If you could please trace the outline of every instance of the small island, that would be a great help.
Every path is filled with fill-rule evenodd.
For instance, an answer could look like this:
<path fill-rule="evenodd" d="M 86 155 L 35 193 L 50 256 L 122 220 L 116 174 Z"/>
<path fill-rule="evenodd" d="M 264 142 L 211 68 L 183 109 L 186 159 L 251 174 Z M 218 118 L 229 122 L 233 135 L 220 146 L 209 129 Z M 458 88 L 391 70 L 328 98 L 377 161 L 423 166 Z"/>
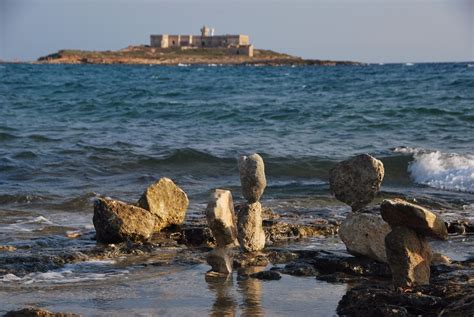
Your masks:
<path fill-rule="evenodd" d="M 150 45 L 129 46 L 123 49 L 115 51 L 94 51 L 72 50 L 61 50 L 55 53 L 39 58 L 37 63 L 46 64 L 139 64 L 162 65 L 234 65 L 277 66 L 294 65 L 298 66 L 311 65 L 327 66 L 346 65 L 362 65 L 362 63 L 349 61 L 335 61 L 329 60 L 307 59 L 269 50 L 255 49 L 249 40 L 249 36 L 240 34 L 234 35 L 214 35 L 214 30 L 205 26 L 201 30 L 201 35 L 175 35 L 163 34 L 150 36 Z"/>

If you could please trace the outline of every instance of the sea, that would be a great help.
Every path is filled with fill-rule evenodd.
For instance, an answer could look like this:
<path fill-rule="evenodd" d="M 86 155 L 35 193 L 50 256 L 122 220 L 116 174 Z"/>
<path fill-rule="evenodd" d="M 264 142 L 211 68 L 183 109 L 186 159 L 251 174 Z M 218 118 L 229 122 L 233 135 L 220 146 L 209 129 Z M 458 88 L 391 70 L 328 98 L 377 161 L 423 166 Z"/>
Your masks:
<path fill-rule="evenodd" d="M 350 209 L 329 193 L 328 172 L 340 161 L 362 153 L 373 155 L 384 163 L 385 175 L 378 203 L 385 197 L 399 197 L 415 201 L 438 212 L 448 221 L 474 221 L 474 62 L 465 63 L 377 64 L 327 67 L 307 66 L 258 67 L 254 66 L 194 65 L 165 66 L 0 64 L 0 246 L 17 249 L 13 251 L 0 251 L 0 313 L 29 306 L 76 313 L 88 316 L 220 315 L 228 311 L 237 315 L 334 315 L 338 303 L 349 285 L 328 283 L 309 278 L 284 276 L 280 282 L 238 281 L 235 276 L 222 285 L 205 280 L 206 264 L 184 265 L 141 265 L 151 258 L 90 259 L 53 268 L 43 265 L 43 261 L 65 253 L 94 247 L 92 218 L 94 200 L 101 195 L 134 203 L 147 186 L 162 177 L 170 177 L 187 193 L 190 201 L 188 217 L 203 215 L 211 189 L 230 188 L 236 202 L 242 201 L 237 163 L 238 156 L 259 153 L 264 159 L 268 185 L 261 202 L 276 213 L 294 212 L 343 218 Z M 453 237 L 439 247 L 454 260 L 473 256 L 474 237 L 468 235 Z M 313 247 L 344 249 L 336 235 L 333 239 L 314 241 Z M 172 258 L 177 251 L 165 249 L 160 258 Z M 88 238 L 71 239 L 76 233 Z"/>

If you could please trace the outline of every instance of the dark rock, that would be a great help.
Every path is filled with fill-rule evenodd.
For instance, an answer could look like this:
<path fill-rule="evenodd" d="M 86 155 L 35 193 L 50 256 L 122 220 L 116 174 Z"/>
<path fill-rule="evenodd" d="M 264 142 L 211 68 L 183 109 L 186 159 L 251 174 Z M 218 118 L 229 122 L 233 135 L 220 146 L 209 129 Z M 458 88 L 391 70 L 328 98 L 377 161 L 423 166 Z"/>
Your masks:
<path fill-rule="evenodd" d="M 4 316 L 7 317 L 77 317 L 80 316 L 75 314 L 69 313 L 54 313 L 43 309 L 37 308 L 24 308 L 19 310 L 7 312 Z"/>
<path fill-rule="evenodd" d="M 238 268 L 255 267 L 264 267 L 271 263 L 270 262 L 267 257 L 263 254 L 255 253 L 241 253 L 234 258 L 234 267 Z"/>
<path fill-rule="evenodd" d="M 269 259 L 271 263 L 276 264 L 278 264 L 287 263 L 297 259 L 299 257 L 296 253 L 286 250 L 279 250 L 277 251 L 272 251 L 267 254 L 267 258 Z"/>
<path fill-rule="evenodd" d="M 389 200 L 384 200 L 381 205 L 381 214 L 383 219 L 393 227 L 398 226 L 402 226 L 410 228 L 419 233 L 443 240 L 447 239 L 448 233 L 444 222 L 440 216 L 420 206 L 408 202 L 401 199 L 393 199 Z"/>
<path fill-rule="evenodd" d="M 263 226 L 265 233 L 267 241 L 271 242 L 275 242 L 317 236 L 331 236 L 337 234 L 339 228 L 338 224 L 330 223 L 304 223 L 306 224 L 298 223 L 289 223 L 281 221 L 269 220 L 263 221 Z"/>
<path fill-rule="evenodd" d="M 388 278 L 391 276 L 389 265 L 364 257 L 359 257 L 345 256 L 333 254 L 327 254 L 321 253 L 313 258 L 312 265 L 322 274 L 328 274 L 340 272 L 356 276 L 366 276 Z"/>
<path fill-rule="evenodd" d="M 278 272 L 270 270 L 266 270 L 268 271 L 263 271 L 251 274 L 250 273 L 250 277 L 262 280 L 279 280 L 281 279 L 281 275 Z"/>
<path fill-rule="evenodd" d="M 108 243 L 112 243 L 124 241 L 145 241 L 150 239 L 153 231 L 155 221 L 152 215 L 147 210 L 118 201 L 102 198 L 98 198 L 94 204 L 94 211 L 93 222 L 96 232 L 96 238 L 98 242 Z"/>
<path fill-rule="evenodd" d="M 474 294 L 470 294 L 454 302 L 453 302 L 447 306 L 441 311 L 439 315 L 440 317 L 457 316 L 461 317 L 468 316 L 474 316 Z"/>
<path fill-rule="evenodd" d="M 314 267 L 314 266 L 308 263 L 302 262 L 294 262 L 286 264 L 284 268 L 279 270 L 283 273 L 295 276 L 315 276 L 317 275 L 317 271 Z"/>
<path fill-rule="evenodd" d="M 379 191 L 384 175 L 384 170 L 383 163 L 375 158 L 367 154 L 363 154 L 341 162 L 331 169 L 329 179 L 330 185 L 330 189 L 337 199 L 351 206 L 353 211 L 357 211 L 371 202 Z"/>
<path fill-rule="evenodd" d="M 180 188 L 169 178 L 161 178 L 161 179 L 147 188 L 137 203 L 138 206 L 151 212 L 155 219 L 154 231 L 159 231 L 168 226 L 173 225 L 179 225 L 183 223 L 185 218 L 187 208 L 189 204 L 189 201 L 185 192 Z"/>
<path fill-rule="evenodd" d="M 395 287 L 409 288 L 418 285 L 424 285 L 429 284 L 430 274 L 430 263 L 432 256 L 431 249 L 425 237 L 406 227 L 394 227 L 390 233 L 385 238 L 387 257 L 391 270 L 393 283 Z"/>

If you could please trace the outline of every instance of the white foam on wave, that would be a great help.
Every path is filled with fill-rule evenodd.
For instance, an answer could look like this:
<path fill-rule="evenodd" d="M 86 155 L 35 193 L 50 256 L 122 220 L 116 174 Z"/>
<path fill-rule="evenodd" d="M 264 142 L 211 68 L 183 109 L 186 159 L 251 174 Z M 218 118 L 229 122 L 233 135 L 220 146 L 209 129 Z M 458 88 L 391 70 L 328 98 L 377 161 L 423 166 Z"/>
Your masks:
<path fill-rule="evenodd" d="M 63 284 L 84 282 L 104 280 L 112 277 L 123 276 L 130 272 L 127 270 L 111 270 L 109 269 L 105 272 L 96 271 L 98 267 L 109 265 L 115 263 L 115 261 L 88 261 L 75 264 L 67 264 L 62 269 L 43 272 L 38 272 L 30 273 L 22 277 L 20 277 L 14 274 L 7 274 L 0 277 L 0 282 L 7 283 L 19 283 L 27 285 L 37 283 Z"/>
<path fill-rule="evenodd" d="M 474 193 L 474 155 L 465 154 L 461 155 L 454 153 L 443 153 L 439 151 L 428 152 L 419 150 L 414 152 L 414 161 L 411 162 L 408 168 L 412 178 L 417 183 L 427 185 L 431 187 L 448 190 L 467 192 Z"/>

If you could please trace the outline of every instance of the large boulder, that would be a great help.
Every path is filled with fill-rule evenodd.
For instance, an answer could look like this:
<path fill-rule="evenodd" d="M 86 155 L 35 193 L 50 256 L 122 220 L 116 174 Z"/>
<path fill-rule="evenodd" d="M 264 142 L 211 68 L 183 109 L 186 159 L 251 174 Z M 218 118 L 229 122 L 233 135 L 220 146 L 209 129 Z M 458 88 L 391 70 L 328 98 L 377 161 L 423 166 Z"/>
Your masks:
<path fill-rule="evenodd" d="M 216 244 L 218 247 L 233 246 L 238 244 L 237 239 L 237 232 L 232 195 L 230 191 L 221 189 L 212 190 L 206 212 L 206 216 L 208 224 L 216 240 Z"/>
<path fill-rule="evenodd" d="M 96 232 L 96 238 L 98 242 L 109 243 L 113 243 L 125 241 L 134 241 L 132 242 L 146 241 L 151 237 L 155 223 L 155 219 L 150 212 L 141 208 L 118 201 L 102 198 L 98 198 L 94 204 L 94 209 L 93 222 Z"/>
<path fill-rule="evenodd" d="M 246 200 L 251 204 L 257 202 L 262 195 L 266 186 L 266 180 L 264 168 L 264 164 L 263 160 L 261 156 L 255 153 L 249 156 L 240 156 L 238 164 L 243 195 Z"/>
<path fill-rule="evenodd" d="M 243 251 L 258 251 L 263 249 L 265 245 L 265 233 L 262 226 L 262 208 L 261 203 L 257 202 L 252 204 L 245 204 L 239 212 L 238 217 L 238 239 L 240 246 Z"/>
<path fill-rule="evenodd" d="M 384 200 L 381 205 L 381 212 L 382 218 L 392 226 L 405 226 L 425 235 L 428 235 L 435 238 L 443 240 L 447 239 L 448 235 L 446 226 L 442 218 L 438 215 L 418 205 L 410 203 L 401 199 L 392 199 L 390 200 Z"/>
<path fill-rule="evenodd" d="M 330 185 L 330 189 L 337 199 L 349 205 L 353 211 L 357 211 L 371 202 L 379 191 L 384 175 L 384 167 L 382 162 L 367 154 L 362 154 L 341 162 L 331 169 L 329 179 Z"/>
<path fill-rule="evenodd" d="M 138 201 L 137 205 L 142 208 L 150 211 L 155 218 L 155 231 L 159 231 L 164 228 L 170 225 L 178 225 L 183 223 L 185 218 L 187 208 L 189 204 L 189 201 L 185 192 L 180 188 L 169 178 L 161 178 L 159 181 L 149 186 Z"/>
<path fill-rule="evenodd" d="M 361 255 L 366 256 L 380 262 L 387 263 L 385 244 L 385 237 L 391 230 L 390 226 L 382 220 L 382 218 L 378 215 L 363 213 L 350 213 L 342 223 L 339 229 L 339 235 L 341 239 L 345 244 L 348 252 L 354 255 Z"/>
<path fill-rule="evenodd" d="M 392 279 L 395 287 L 408 288 L 418 285 L 428 285 L 430 277 L 430 264 L 432 256 L 432 251 L 425 237 L 411 229 L 406 227 L 393 227 L 391 232 L 386 236 L 385 241 L 388 262 L 392 272 Z"/>
<path fill-rule="evenodd" d="M 232 273 L 232 266 L 233 262 L 232 257 L 229 250 L 225 248 L 218 247 L 209 252 L 206 259 L 208 264 L 211 266 L 211 271 L 224 274 L 228 274 Z"/>

